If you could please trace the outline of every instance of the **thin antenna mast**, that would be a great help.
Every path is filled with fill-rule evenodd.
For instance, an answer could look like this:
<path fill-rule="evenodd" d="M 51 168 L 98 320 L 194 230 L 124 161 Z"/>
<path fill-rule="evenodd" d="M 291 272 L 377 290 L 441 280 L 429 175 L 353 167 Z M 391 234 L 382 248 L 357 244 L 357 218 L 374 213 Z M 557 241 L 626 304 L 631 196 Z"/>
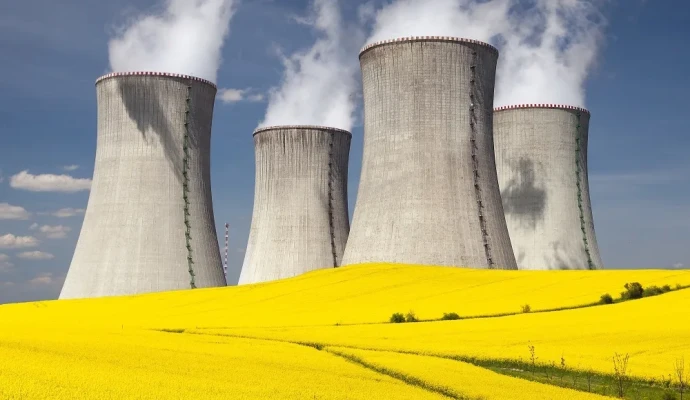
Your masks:
<path fill-rule="evenodd" d="M 228 250 L 229 226 L 229 223 L 225 222 L 225 242 L 224 255 L 223 268 L 224 274 L 226 281 L 226 285 L 227 283 L 227 270 Z"/>

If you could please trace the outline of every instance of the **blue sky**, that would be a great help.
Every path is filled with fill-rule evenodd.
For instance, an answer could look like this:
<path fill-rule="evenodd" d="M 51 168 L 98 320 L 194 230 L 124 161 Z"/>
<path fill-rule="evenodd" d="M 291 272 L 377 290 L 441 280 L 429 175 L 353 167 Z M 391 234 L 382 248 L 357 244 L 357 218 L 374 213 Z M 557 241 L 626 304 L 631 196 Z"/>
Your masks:
<path fill-rule="evenodd" d="M 85 209 L 89 192 L 39 192 L 10 187 L 11 177 L 27 169 L 30 174 L 67 174 L 77 178 L 91 178 L 96 145 L 96 109 L 94 80 L 108 71 L 108 41 L 116 24 L 133 12 L 153 6 L 154 1 L 114 0 L 105 3 L 82 0 L 25 0 L 5 3 L 0 18 L 0 152 L 0 202 L 25 209 L 29 215 L 16 208 L 10 210 L 15 219 L 0 219 L 0 235 L 31 236 L 38 242 L 31 248 L 0 248 L 0 303 L 56 298 L 68 268 L 82 222 L 82 213 L 67 218 L 54 215 L 59 209 Z M 589 148 L 590 185 L 597 237 L 606 268 L 687 268 L 690 264 L 690 168 L 688 124 L 690 55 L 684 49 L 690 36 L 690 4 L 680 0 L 662 0 L 652 3 L 639 0 L 620 0 L 607 7 L 606 44 L 587 83 L 586 105 L 592 112 Z M 223 238 L 224 222 L 230 222 L 229 282 L 237 282 L 250 225 L 254 183 L 253 131 L 266 112 L 266 101 L 216 102 L 212 139 L 212 168 L 213 198 L 219 237 Z M 287 52 L 310 46 L 314 39 L 310 29 L 289 16 L 306 14 L 308 1 L 244 0 L 233 17 L 218 76 L 219 88 L 252 88 L 259 94 L 279 84 L 284 69 L 275 52 L 276 45 Z M 355 125 L 351 151 L 349 193 L 351 215 L 356 197 L 362 150 L 362 127 Z M 345 18 L 355 18 L 357 2 L 344 3 Z M 79 166 L 71 171 L 65 166 Z"/>

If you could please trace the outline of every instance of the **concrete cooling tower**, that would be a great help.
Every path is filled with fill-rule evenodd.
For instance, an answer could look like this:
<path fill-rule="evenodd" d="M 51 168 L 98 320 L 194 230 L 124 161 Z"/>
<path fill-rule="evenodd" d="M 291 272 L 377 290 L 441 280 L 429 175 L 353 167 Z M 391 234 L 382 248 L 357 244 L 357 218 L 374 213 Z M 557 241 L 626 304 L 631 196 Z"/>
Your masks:
<path fill-rule="evenodd" d="M 498 52 L 493 46 L 473 40 L 443 37 L 412 37 L 380 42 L 366 46 L 360 53 L 364 102 L 364 147 L 362 171 L 355 211 L 343 263 L 385 262 L 504 269 L 517 269 L 503 212 L 495 168 L 492 132 L 492 115 L 495 74 Z"/>
<path fill-rule="evenodd" d="M 494 116 L 494 129 L 497 170 L 506 218 L 519 269 L 551 270 L 556 269 L 601 269 L 602 264 L 595 235 L 588 184 L 587 151 L 590 113 L 583 108 L 545 104 L 530 104 L 496 108 Z"/>
<path fill-rule="evenodd" d="M 351 134 L 346 131 L 332 128 L 313 126 L 279 126 L 259 128 L 253 133 L 256 159 L 256 176 L 254 206 L 250 233 L 239 283 L 244 284 L 267 281 L 295 276 L 312 270 L 339 266 L 349 232 L 349 220 L 347 204 L 347 185 L 348 163 Z"/>
<path fill-rule="evenodd" d="M 92 186 L 82 228 L 68 273 L 60 295 L 60 299 L 119 295 L 225 285 L 214 222 L 210 178 L 210 138 L 216 86 L 209 82 L 189 76 L 147 72 L 141 73 L 116 73 L 100 77 L 96 83 L 98 112 L 97 148 Z"/>

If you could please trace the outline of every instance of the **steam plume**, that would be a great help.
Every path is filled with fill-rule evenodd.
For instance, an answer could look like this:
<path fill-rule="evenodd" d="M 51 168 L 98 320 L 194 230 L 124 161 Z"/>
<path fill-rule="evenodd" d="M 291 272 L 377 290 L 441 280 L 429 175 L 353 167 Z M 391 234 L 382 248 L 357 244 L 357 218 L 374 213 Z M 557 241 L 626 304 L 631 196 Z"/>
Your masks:
<path fill-rule="evenodd" d="M 597 56 L 602 43 L 605 20 L 595 5 L 596 0 L 537 0 L 533 8 L 511 16 L 511 30 L 504 35 L 505 43 L 499 64 L 495 102 L 497 106 L 521 103 L 552 103 L 585 107 L 585 83 Z"/>
<path fill-rule="evenodd" d="M 282 60 L 285 70 L 280 87 L 270 90 L 268 108 L 264 119 L 259 126 L 308 124 L 321 125 L 351 130 L 355 118 L 356 94 L 359 87 L 358 75 L 359 67 L 356 55 L 365 38 L 361 30 L 344 25 L 336 0 L 314 0 L 311 18 L 299 21 L 312 27 L 319 36 L 311 48 L 297 52 L 289 56 L 283 56 Z"/>
<path fill-rule="evenodd" d="M 109 43 L 110 67 L 115 72 L 152 71 L 186 74 L 206 79 L 215 82 L 221 59 L 221 48 L 229 30 L 229 22 L 234 12 L 234 0 L 165 0 L 165 9 L 158 13 L 139 16 L 122 29 Z"/>
<path fill-rule="evenodd" d="M 474 39 L 488 42 L 496 35 L 508 30 L 509 24 L 507 17 L 510 5 L 509 0 L 494 0 L 483 3 L 472 0 L 398 0 L 383 7 L 374 15 L 375 23 L 367 43 L 377 42 L 383 40 L 411 36 L 454 36 Z"/>
<path fill-rule="evenodd" d="M 398 0 L 386 5 L 375 13 L 373 31 L 367 43 L 406 36 L 452 36 L 468 38 L 489 42 L 498 46 L 501 52 L 498 67 L 495 106 L 525 103 L 553 103 L 580 106 L 585 106 L 584 85 L 603 41 L 603 31 L 606 22 L 597 7 L 601 0 L 492 0 L 480 2 L 476 0 Z"/>

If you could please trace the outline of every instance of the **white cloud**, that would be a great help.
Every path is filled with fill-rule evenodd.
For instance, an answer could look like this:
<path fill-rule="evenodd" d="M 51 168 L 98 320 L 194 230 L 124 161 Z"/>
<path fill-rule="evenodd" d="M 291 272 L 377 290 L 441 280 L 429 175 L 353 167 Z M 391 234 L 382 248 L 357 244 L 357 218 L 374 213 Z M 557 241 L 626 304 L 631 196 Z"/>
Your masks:
<path fill-rule="evenodd" d="M 0 248 L 13 249 L 33 247 L 37 246 L 40 243 L 37 239 L 31 236 L 16 236 L 12 234 L 6 234 L 0 237 Z"/>
<path fill-rule="evenodd" d="M 682 269 L 684 266 L 684 264 L 682 263 L 675 263 L 673 266 L 674 269 Z"/>
<path fill-rule="evenodd" d="M 40 232 L 44 234 L 47 238 L 52 239 L 58 239 L 65 238 L 67 233 L 71 231 L 71 228 L 66 226 L 61 225 L 53 226 L 48 225 L 44 225 L 38 228 Z M 30 228 L 36 229 L 33 224 Z"/>
<path fill-rule="evenodd" d="M 235 9 L 236 0 L 166 0 L 164 9 L 154 14 L 138 16 L 127 24 L 109 43 L 109 56 L 111 69 L 116 72 L 143 71 L 160 71 L 192 75 L 215 82 L 218 69 L 221 63 L 221 51 L 225 38 L 229 31 L 229 23 Z"/>
<path fill-rule="evenodd" d="M 39 225 L 36 223 L 34 223 L 30 225 L 29 230 L 33 230 L 37 229 Z"/>
<path fill-rule="evenodd" d="M 28 252 L 23 252 L 18 254 L 17 257 L 22 258 L 20 259 L 35 260 L 46 260 L 53 259 L 54 255 L 50 253 L 39 251 L 32 251 Z"/>
<path fill-rule="evenodd" d="M 264 95 L 260 93 L 256 93 L 252 88 L 242 89 L 225 88 L 218 91 L 218 98 L 224 103 L 233 103 L 242 101 L 257 102 L 263 101 Z"/>
<path fill-rule="evenodd" d="M 77 178 L 67 175 L 44 174 L 36 175 L 30 174 L 27 169 L 10 178 L 10 186 L 16 189 L 20 189 L 37 192 L 76 192 L 90 189 L 91 185 L 91 179 L 81 178 Z"/>
<path fill-rule="evenodd" d="M 9 261 L 10 257 L 6 254 L 0 253 L 0 272 L 6 272 L 10 270 L 14 265 Z"/>
<path fill-rule="evenodd" d="M 62 168 L 66 171 L 73 171 L 79 168 L 79 165 L 69 165 L 67 166 L 63 166 Z"/>
<path fill-rule="evenodd" d="M 218 93 L 218 97 L 225 103 L 229 103 L 241 101 L 243 98 L 244 90 L 240 89 L 224 88 L 226 89 L 220 89 Z"/>
<path fill-rule="evenodd" d="M 28 281 L 29 284 L 34 285 L 48 285 L 52 284 L 56 282 L 55 278 L 52 273 L 41 273 L 32 279 Z"/>
<path fill-rule="evenodd" d="M 356 118 L 357 94 L 361 84 L 358 79 L 359 69 L 358 57 L 354 56 L 364 42 L 364 33 L 358 26 L 346 24 L 342 17 L 336 0 L 313 0 L 312 5 L 312 14 L 306 18 L 292 18 L 298 22 L 309 26 L 315 31 L 317 38 L 310 48 L 301 50 L 287 56 L 280 55 L 285 69 L 280 86 L 271 89 L 269 93 L 269 101 L 264 120 L 260 123 L 258 127 L 277 125 L 320 125 L 351 130 Z"/>
<path fill-rule="evenodd" d="M 495 43 L 501 52 L 497 68 L 495 106 L 525 103 L 551 103 L 584 106 L 584 95 L 585 83 L 592 68 L 595 64 L 604 40 L 605 20 L 597 6 L 603 2 L 594 0 L 535 0 L 527 2 L 516 0 L 397 0 L 385 4 L 380 10 L 362 9 L 360 13 L 375 21 L 369 43 L 387 39 L 410 36 L 451 36 L 468 38 Z"/>
<path fill-rule="evenodd" d="M 18 206 L 14 206 L 7 203 L 0 203 L 0 220 L 25 220 L 29 218 L 31 214 L 27 210 L 22 207 Z"/>
<path fill-rule="evenodd" d="M 85 209 L 66 208 L 62 208 L 51 214 L 52 215 L 59 218 L 65 218 L 72 217 L 81 214 L 85 213 Z"/>
<path fill-rule="evenodd" d="M 248 101 L 253 102 L 259 102 L 263 101 L 265 97 L 263 94 L 257 93 L 258 94 L 253 94 L 248 96 L 247 99 Z"/>
<path fill-rule="evenodd" d="M 0 183 L 4 182 L 4 178 L 5 179 L 3 174 L 1 169 L 0 171 Z"/>

